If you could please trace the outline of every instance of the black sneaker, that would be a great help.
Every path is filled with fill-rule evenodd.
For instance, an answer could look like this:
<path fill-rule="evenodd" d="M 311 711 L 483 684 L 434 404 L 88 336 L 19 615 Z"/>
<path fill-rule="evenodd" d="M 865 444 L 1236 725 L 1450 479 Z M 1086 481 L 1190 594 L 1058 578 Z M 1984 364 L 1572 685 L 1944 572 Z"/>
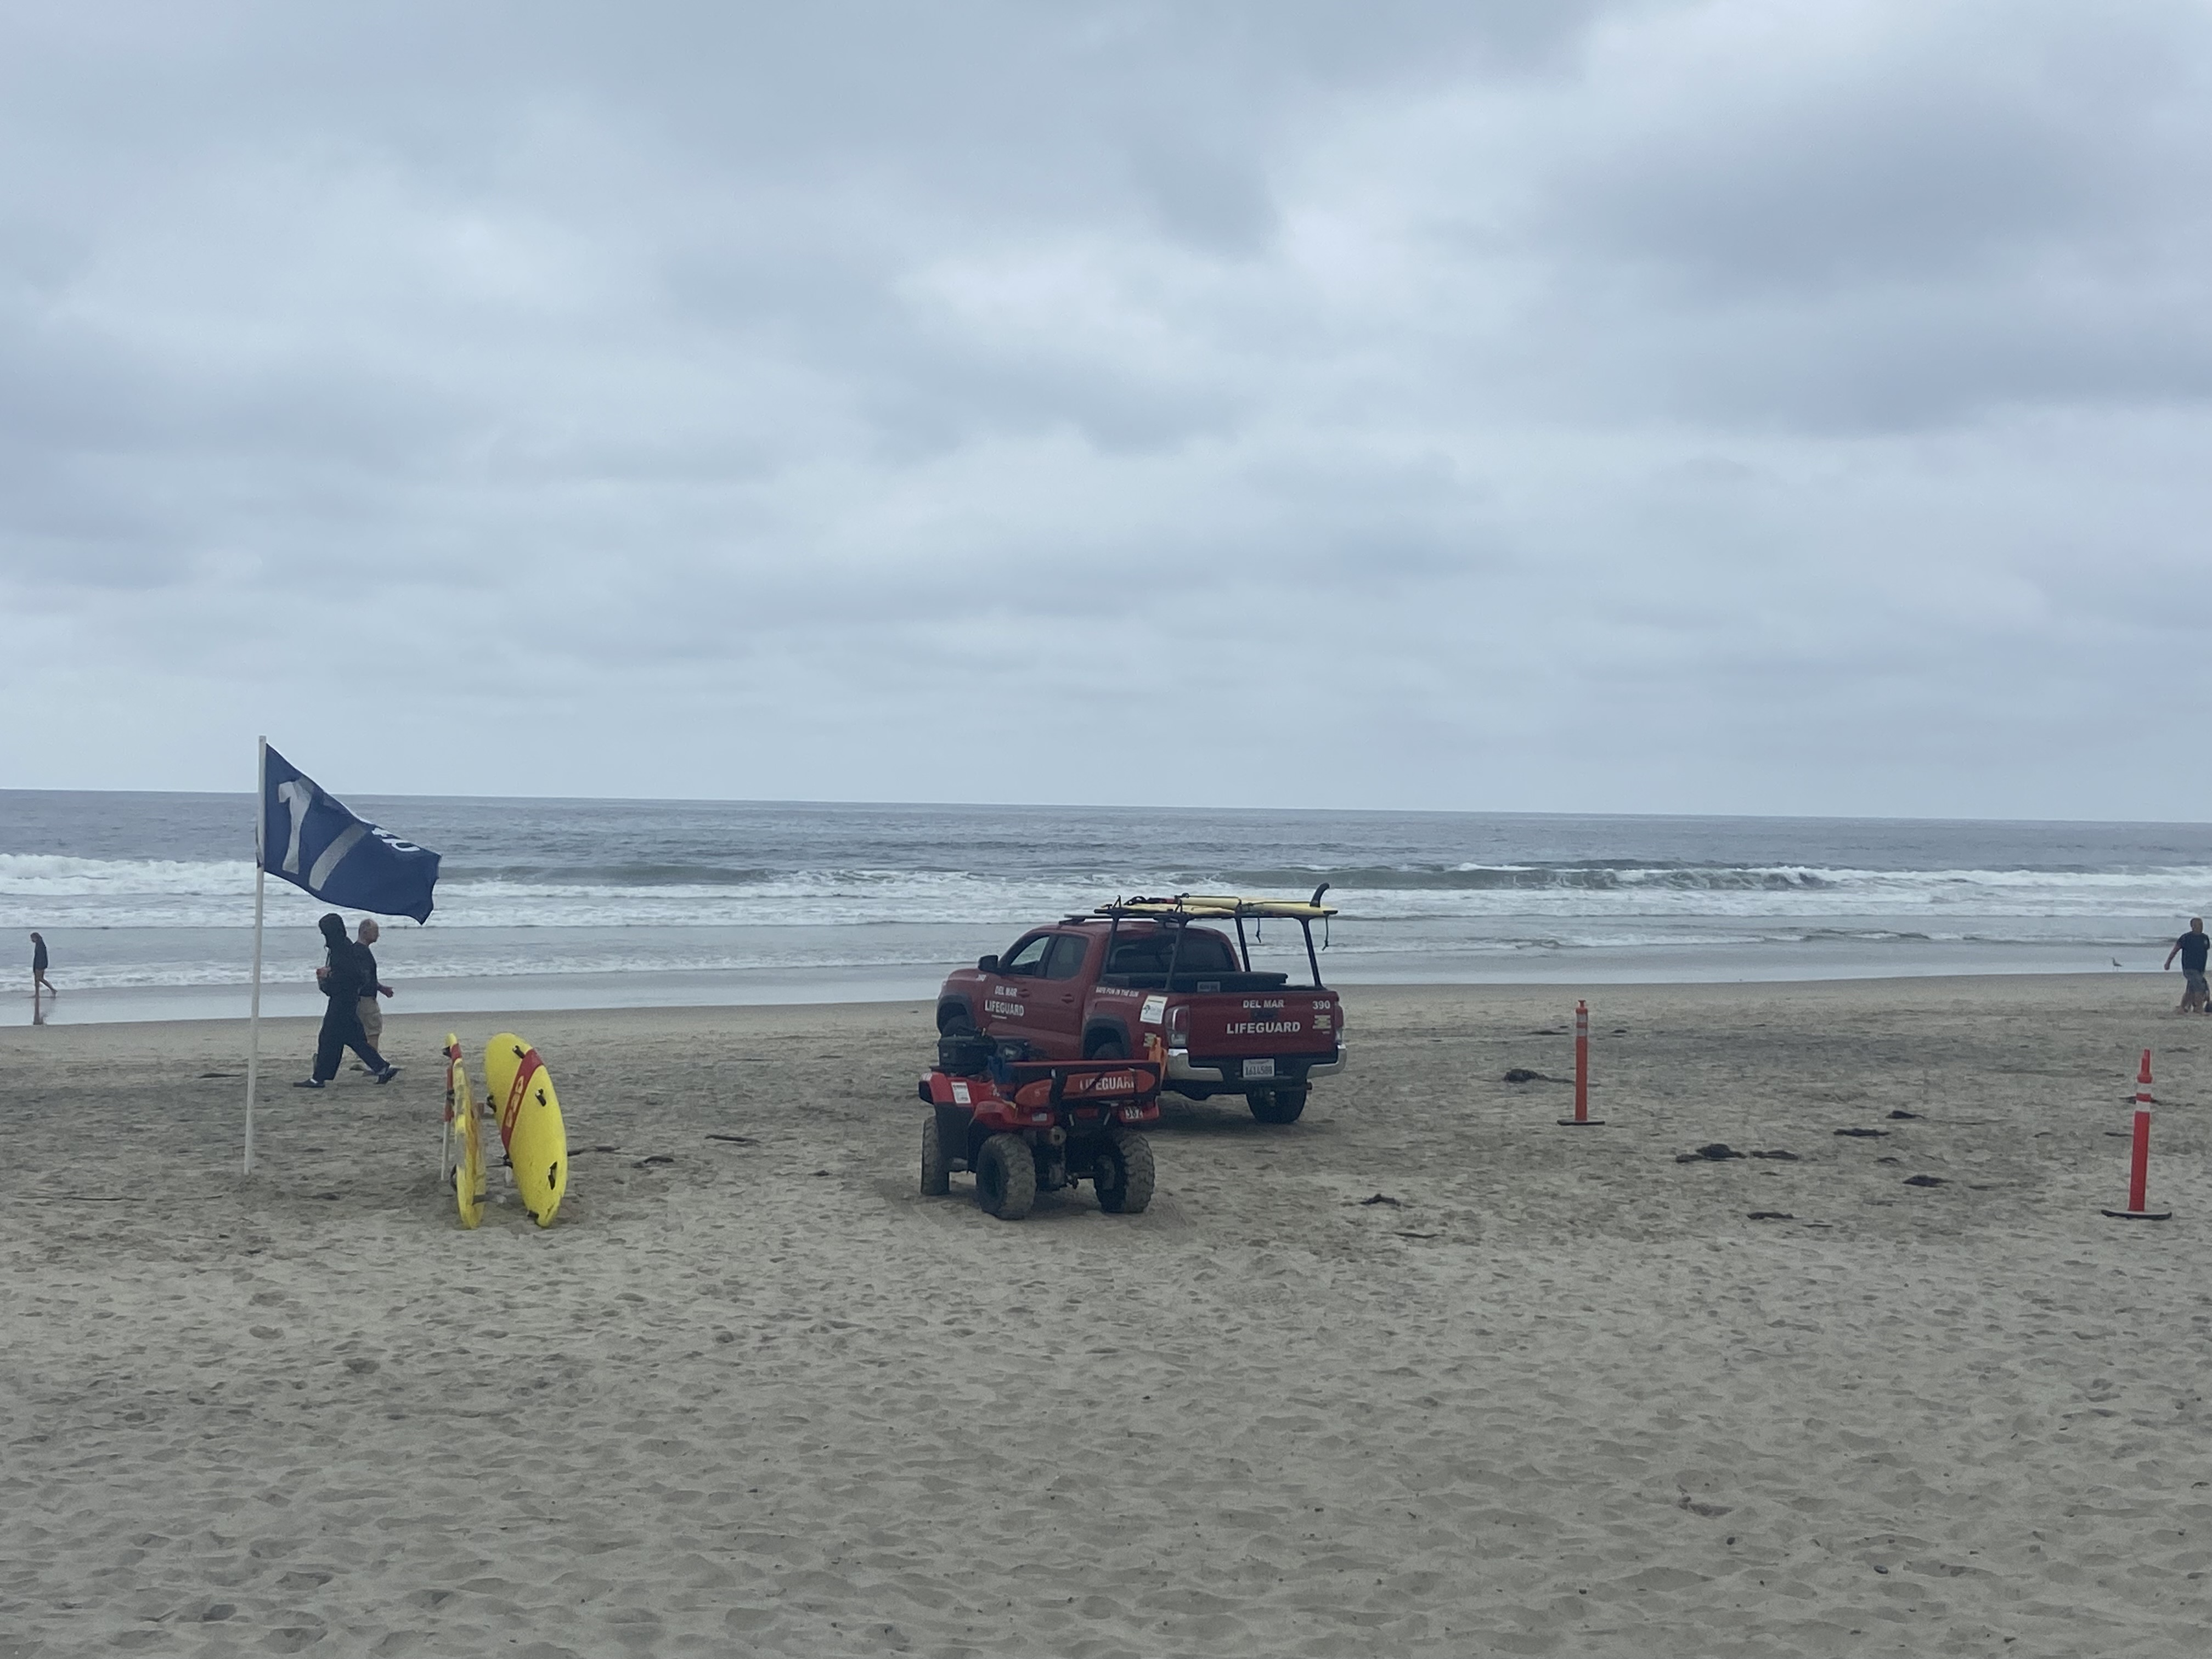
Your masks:
<path fill-rule="evenodd" d="M 396 1066 L 387 1066 L 382 1073 L 374 1075 L 373 1081 L 379 1085 L 386 1084 L 398 1076 L 400 1069 Z"/>
<path fill-rule="evenodd" d="M 320 1090 L 325 1087 L 325 1082 L 319 1079 L 310 1079 L 296 1081 L 293 1086 L 302 1089 Z"/>

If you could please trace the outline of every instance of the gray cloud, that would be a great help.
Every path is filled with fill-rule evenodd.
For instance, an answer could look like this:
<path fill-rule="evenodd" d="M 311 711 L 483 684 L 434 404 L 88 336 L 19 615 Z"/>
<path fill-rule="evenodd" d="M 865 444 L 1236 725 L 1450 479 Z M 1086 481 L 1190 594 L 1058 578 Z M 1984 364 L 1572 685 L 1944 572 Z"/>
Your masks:
<path fill-rule="evenodd" d="M 349 788 L 1611 808 L 2212 816 L 2212 785 L 2141 798 L 2212 600 L 2205 564 L 2212 25 L 2195 4 L 1648 3 L 1605 6 L 411 8 L 337 17 L 279 5 L 76 7 L 0 21 L 0 694 L 37 714 L 0 736 L 0 776 L 15 784 L 224 786 L 264 729 Z M 332 726 L 328 696 L 340 674 L 374 685 L 375 715 Z"/>

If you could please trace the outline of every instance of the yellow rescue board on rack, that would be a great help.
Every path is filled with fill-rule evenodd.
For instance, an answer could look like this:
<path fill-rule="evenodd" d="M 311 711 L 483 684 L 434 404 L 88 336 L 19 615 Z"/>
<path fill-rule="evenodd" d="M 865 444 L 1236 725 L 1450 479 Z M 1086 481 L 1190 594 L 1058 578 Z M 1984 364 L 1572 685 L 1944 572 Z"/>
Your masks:
<path fill-rule="evenodd" d="M 484 1056 L 488 1104 L 496 1115 L 520 1201 L 540 1227 L 550 1226 L 565 1193 L 567 1166 L 565 1129 L 551 1076 L 535 1048 L 514 1033 L 501 1033 L 490 1039 Z"/>
<path fill-rule="evenodd" d="M 1171 898 L 1135 898 L 1097 908 L 1094 913 L 1101 915 L 1172 916 L 1226 920 L 1239 917 L 1276 918 L 1306 921 L 1325 919 L 1339 914 L 1336 908 L 1315 902 L 1218 896 L 1185 895 Z"/>

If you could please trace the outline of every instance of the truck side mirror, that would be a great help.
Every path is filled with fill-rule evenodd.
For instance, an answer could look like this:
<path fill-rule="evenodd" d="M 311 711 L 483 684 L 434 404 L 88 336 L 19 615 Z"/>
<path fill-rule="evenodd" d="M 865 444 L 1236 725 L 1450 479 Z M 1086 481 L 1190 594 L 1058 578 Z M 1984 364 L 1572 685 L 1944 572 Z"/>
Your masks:
<path fill-rule="evenodd" d="M 998 956 L 992 954 L 983 956 L 979 958 L 976 964 L 978 970 L 987 973 L 997 973 L 1000 968 L 1000 959 Z"/>

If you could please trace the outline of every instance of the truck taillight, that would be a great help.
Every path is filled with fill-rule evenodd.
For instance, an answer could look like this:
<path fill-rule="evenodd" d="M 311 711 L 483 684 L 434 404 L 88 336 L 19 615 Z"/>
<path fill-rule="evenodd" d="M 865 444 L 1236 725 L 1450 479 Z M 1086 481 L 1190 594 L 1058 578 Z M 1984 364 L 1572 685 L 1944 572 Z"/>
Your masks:
<path fill-rule="evenodd" d="M 1188 1005 L 1176 1005 L 1169 1010 L 1167 1020 L 1167 1041 L 1170 1046 L 1188 1048 L 1189 1039 L 1189 1009 Z"/>

